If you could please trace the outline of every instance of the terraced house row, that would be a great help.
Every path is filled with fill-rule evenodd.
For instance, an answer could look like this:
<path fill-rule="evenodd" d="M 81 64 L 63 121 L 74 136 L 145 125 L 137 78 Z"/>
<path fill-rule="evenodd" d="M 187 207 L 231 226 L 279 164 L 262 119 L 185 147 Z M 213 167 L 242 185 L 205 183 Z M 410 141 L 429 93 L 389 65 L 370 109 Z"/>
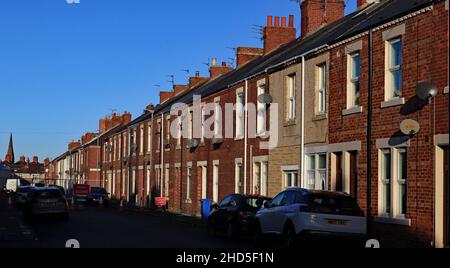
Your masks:
<path fill-rule="evenodd" d="M 76 182 L 105 187 L 114 197 L 139 206 L 153 205 L 156 197 L 164 197 L 170 210 L 199 216 L 202 199 L 211 199 L 216 202 L 230 193 L 258 194 L 272 197 L 287 187 L 298 187 L 345 192 L 357 198 L 361 207 L 372 216 L 374 230 L 429 246 L 448 247 L 449 208 L 448 155 L 449 126 L 448 77 L 448 0 L 384 0 L 378 1 L 358 0 L 358 10 L 344 17 L 344 0 L 304 0 L 301 5 L 301 33 L 298 39 L 293 17 L 269 17 L 264 30 L 264 48 L 242 47 L 237 48 L 237 65 L 235 69 L 213 60 L 208 77 L 201 77 L 199 72 L 184 85 L 176 85 L 170 92 L 161 92 L 158 106 L 149 105 L 143 114 L 131 121 L 131 114 L 116 115 L 101 120 L 99 133 L 85 135 L 81 142 L 71 143 L 67 152 L 52 161 L 47 170 L 49 176 L 67 187 Z M 189 112 L 182 119 L 170 110 L 180 103 L 187 105 Z M 180 126 L 175 131 L 183 132 L 183 138 L 170 135 L 172 126 Z M 194 107 L 194 96 L 201 96 L 200 109 Z M 211 124 L 212 137 L 205 137 L 205 128 Z M 230 114 L 225 108 L 227 104 L 236 105 Z M 243 108 L 239 105 L 253 104 L 254 109 Z M 182 120 L 187 120 L 187 129 L 182 129 Z M 193 123 L 196 119 L 202 122 L 198 128 Z M 213 104 L 214 109 L 206 109 L 207 104 Z"/>

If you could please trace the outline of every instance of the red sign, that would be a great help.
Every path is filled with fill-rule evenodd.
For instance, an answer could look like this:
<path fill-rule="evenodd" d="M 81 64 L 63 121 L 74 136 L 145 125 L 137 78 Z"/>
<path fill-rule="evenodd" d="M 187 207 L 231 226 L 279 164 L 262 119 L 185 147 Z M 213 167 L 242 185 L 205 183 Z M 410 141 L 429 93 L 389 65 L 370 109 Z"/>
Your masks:
<path fill-rule="evenodd" d="M 90 192 L 90 187 L 89 185 L 85 185 L 77 184 L 73 186 L 73 195 L 76 196 L 89 196 Z"/>
<path fill-rule="evenodd" d="M 165 206 L 166 204 L 166 198 L 162 197 L 159 197 L 155 198 L 155 205 L 158 206 Z"/>

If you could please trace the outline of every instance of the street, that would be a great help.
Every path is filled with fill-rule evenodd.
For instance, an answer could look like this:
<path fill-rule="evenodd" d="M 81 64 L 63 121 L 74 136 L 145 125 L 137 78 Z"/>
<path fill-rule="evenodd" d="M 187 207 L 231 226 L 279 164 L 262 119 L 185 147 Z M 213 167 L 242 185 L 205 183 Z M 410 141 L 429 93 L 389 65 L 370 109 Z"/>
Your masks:
<path fill-rule="evenodd" d="M 2 211 L 0 218 L 4 224 L 5 212 L 9 215 L 10 222 L 17 222 L 1 228 L 6 229 L 12 234 L 17 229 L 16 235 L 6 239 L 3 235 L 0 239 L 0 248 L 64 248 L 67 240 L 76 239 L 80 244 L 81 248 L 208 248 L 243 248 L 251 246 L 251 242 L 245 241 L 231 242 L 224 238 L 210 238 L 204 227 L 194 224 L 180 216 L 176 217 L 171 215 L 163 216 L 159 215 L 141 214 L 134 212 L 126 212 L 120 213 L 114 209 L 82 208 L 71 211 L 69 220 L 65 222 L 57 220 L 42 220 L 31 223 L 25 223 L 22 218 L 21 212 L 16 210 Z"/>

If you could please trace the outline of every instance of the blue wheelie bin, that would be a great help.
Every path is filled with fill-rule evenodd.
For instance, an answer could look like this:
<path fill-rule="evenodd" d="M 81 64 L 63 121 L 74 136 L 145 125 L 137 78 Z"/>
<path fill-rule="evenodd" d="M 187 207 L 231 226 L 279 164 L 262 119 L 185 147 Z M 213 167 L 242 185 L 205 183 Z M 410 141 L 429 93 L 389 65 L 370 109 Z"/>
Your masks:
<path fill-rule="evenodd" d="M 201 202 L 201 212 L 202 220 L 206 222 L 211 212 L 212 200 L 208 199 L 202 199 Z"/>

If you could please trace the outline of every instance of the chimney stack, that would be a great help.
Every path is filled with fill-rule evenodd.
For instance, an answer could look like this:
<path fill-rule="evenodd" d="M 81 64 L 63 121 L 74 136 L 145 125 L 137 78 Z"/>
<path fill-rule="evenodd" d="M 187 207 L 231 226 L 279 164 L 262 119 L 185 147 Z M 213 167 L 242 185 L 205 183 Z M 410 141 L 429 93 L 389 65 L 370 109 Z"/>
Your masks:
<path fill-rule="evenodd" d="M 20 161 L 21 163 L 25 163 L 26 161 L 26 157 L 24 156 L 20 156 Z"/>
<path fill-rule="evenodd" d="M 357 0 L 357 9 L 359 10 L 363 9 L 369 5 L 370 4 L 375 3 L 373 2 L 378 2 L 378 0 Z"/>
<path fill-rule="evenodd" d="M 39 163 L 39 161 L 37 160 L 39 160 L 37 156 L 33 156 L 32 160 L 33 158 L 33 161 L 31 162 L 35 163 Z"/>
<path fill-rule="evenodd" d="M 132 117 L 131 113 L 130 113 L 126 111 L 125 111 L 123 115 L 122 116 L 122 126 L 127 125 L 131 122 Z"/>
<path fill-rule="evenodd" d="M 264 54 L 267 54 L 283 45 L 284 45 L 293 41 L 296 39 L 296 30 L 294 26 L 294 16 L 290 14 L 289 19 L 289 23 L 287 26 L 287 18 L 282 16 L 280 24 L 280 17 L 278 16 L 275 17 L 275 22 L 273 25 L 273 17 L 268 15 L 267 21 L 267 25 L 264 30 Z"/>
<path fill-rule="evenodd" d="M 201 77 L 199 71 L 196 71 L 195 77 L 190 77 L 189 80 L 189 88 L 192 88 L 200 84 L 201 83 L 205 82 L 210 79 L 206 77 Z"/>
<path fill-rule="evenodd" d="M 82 144 L 85 144 L 94 139 L 97 135 L 94 133 L 86 133 L 86 134 L 82 136 Z M 120 124 L 120 121 L 119 122 Z"/>
<path fill-rule="evenodd" d="M 237 68 L 239 68 L 252 61 L 264 55 L 264 49 L 260 48 L 248 47 L 238 47 L 236 53 L 237 51 L 236 59 L 237 57 Z M 272 20 L 270 15 L 268 18 L 268 24 L 272 24 Z"/>
<path fill-rule="evenodd" d="M 73 141 L 69 143 L 68 148 L 69 151 L 77 148 L 81 146 L 81 145 L 80 141 Z"/>
<path fill-rule="evenodd" d="M 226 62 L 222 62 L 221 66 L 218 66 L 217 64 L 217 60 L 215 57 L 212 62 L 212 64 L 209 71 L 210 71 L 210 78 L 213 79 L 227 73 L 232 71 L 234 69 L 231 67 L 227 66 L 227 64 Z"/>
<path fill-rule="evenodd" d="M 164 91 L 160 92 L 160 103 L 163 103 L 172 98 L 175 96 L 175 92 L 171 91 L 170 92 L 168 91 Z"/>
<path fill-rule="evenodd" d="M 301 33 L 302 37 L 306 36 L 311 33 L 315 31 L 325 24 L 329 24 L 344 17 L 345 4 L 343 0 L 304 0 L 301 5 Z"/>
<path fill-rule="evenodd" d="M 176 95 L 177 95 L 188 89 L 190 87 L 187 85 L 175 85 L 173 86 L 173 90 L 175 94 Z"/>

